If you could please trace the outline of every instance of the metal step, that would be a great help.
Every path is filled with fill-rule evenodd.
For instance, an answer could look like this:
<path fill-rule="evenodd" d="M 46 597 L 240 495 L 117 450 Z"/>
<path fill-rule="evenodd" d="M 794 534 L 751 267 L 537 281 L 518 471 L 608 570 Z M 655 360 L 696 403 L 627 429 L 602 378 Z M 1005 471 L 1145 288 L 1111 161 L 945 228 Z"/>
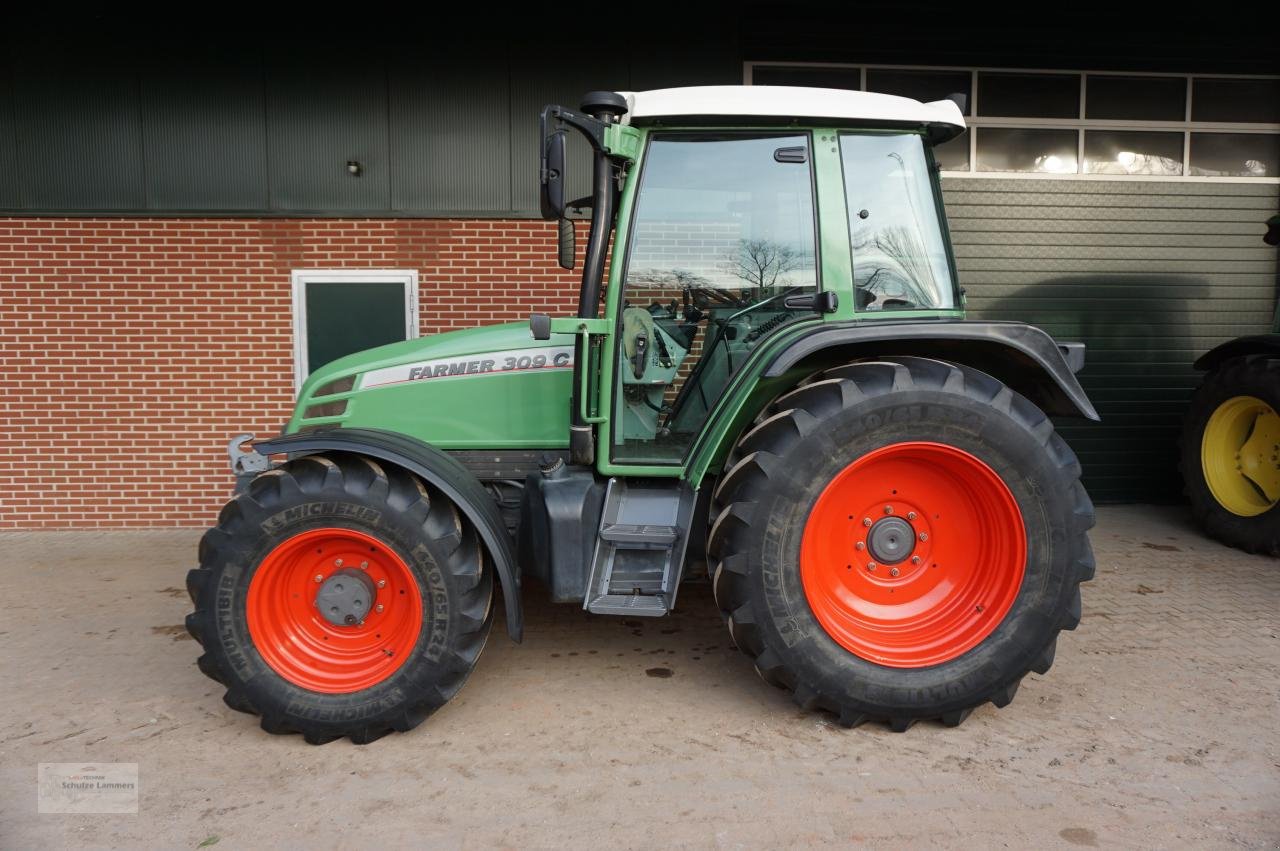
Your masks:
<path fill-rule="evenodd" d="M 593 599 L 586 608 L 596 614 L 630 615 L 654 617 L 664 616 L 668 613 L 668 609 L 662 597 L 658 596 L 627 594 L 606 594 Z"/>
<path fill-rule="evenodd" d="M 676 542 L 679 533 L 676 527 L 672 526 L 615 523 L 602 526 L 598 534 L 601 539 L 621 545 L 656 545 L 658 549 L 667 547 Z"/>
<path fill-rule="evenodd" d="M 692 516 L 695 493 L 681 481 L 634 484 L 614 477 L 608 482 L 584 599 L 584 609 L 598 614 L 663 616 L 673 607 L 682 571 L 688 529 Z"/>

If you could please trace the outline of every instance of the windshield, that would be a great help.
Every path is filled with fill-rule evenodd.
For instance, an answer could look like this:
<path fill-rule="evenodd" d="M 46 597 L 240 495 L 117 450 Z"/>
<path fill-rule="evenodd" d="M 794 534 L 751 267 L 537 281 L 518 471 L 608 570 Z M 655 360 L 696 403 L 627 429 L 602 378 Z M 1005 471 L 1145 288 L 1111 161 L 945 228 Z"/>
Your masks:
<path fill-rule="evenodd" d="M 858 311 L 955 308 L 955 290 L 923 141 L 917 134 L 883 135 L 841 134 L 840 143 L 850 230 L 856 304 Z"/>

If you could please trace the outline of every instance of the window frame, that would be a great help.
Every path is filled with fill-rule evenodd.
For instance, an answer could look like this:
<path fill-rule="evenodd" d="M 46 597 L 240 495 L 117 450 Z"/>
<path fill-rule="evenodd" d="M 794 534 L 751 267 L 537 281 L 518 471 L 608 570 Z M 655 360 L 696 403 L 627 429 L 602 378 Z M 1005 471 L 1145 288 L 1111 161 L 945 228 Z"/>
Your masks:
<path fill-rule="evenodd" d="M 419 278 L 417 269 L 371 269 L 343 268 L 339 269 L 295 269 L 291 271 L 292 320 L 295 394 L 300 393 L 303 385 L 309 376 L 306 298 L 307 286 L 312 283 L 402 283 L 405 300 L 405 340 L 415 339 L 420 336 L 418 315 Z"/>
<path fill-rule="evenodd" d="M 1280 175 L 1263 177 L 1233 176 L 1200 176 L 1191 174 L 1190 145 L 1192 133 L 1235 133 L 1280 136 L 1280 123 L 1207 122 L 1191 120 L 1195 79 L 1256 80 L 1278 80 L 1280 75 L 1254 74 L 1191 73 L 1066 69 L 860 63 L 763 61 L 750 60 L 743 63 L 743 83 L 752 86 L 754 68 L 825 68 L 860 71 L 860 90 L 866 91 L 868 70 L 966 72 L 970 74 L 970 101 L 965 119 L 967 127 L 979 131 L 968 135 L 968 170 L 941 170 L 943 177 L 954 178 L 1113 181 L 1204 182 L 1280 184 Z M 1006 73 L 1060 75 L 1067 74 L 1078 75 L 1081 89 L 1079 116 L 1071 119 L 982 117 L 977 114 L 980 95 L 979 75 L 983 73 Z M 1077 171 L 1073 173 L 1017 172 L 977 172 L 977 139 L 983 127 L 1026 129 L 1072 129 L 1076 131 L 1077 153 Z M 1182 134 L 1182 175 L 1105 174 L 1085 173 L 1084 152 L 1085 132 L 1094 130 L 1178 132 Z M 1185 113 L 1182 121 L 1087 119 L 1087 90 L 1089 77 L 1159 77 L 1184 79 L 1186 88 Z"/>

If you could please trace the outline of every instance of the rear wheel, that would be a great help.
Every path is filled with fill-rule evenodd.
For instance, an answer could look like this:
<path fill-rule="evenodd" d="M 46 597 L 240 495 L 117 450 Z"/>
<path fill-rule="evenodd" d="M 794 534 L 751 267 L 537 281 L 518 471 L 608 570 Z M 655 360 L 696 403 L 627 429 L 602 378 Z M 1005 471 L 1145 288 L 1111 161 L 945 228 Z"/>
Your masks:
<path fill-rule="evenodd" d="M 1254 357 L 1228 360 L 1206 376 L 1191 401 L 1182 436 L 1181 466 L 1192 511 L 1208 533 L 1228 545 L 1252 552 L 1280 555 L 1280 360 Z"/>
<path fill-rule="evenodd" d="M 230 502 L 200 544 L 200 567 L 187 576 L 194 607 L 186 626 L 206 650 L 199 660 L 201 671 L 228 687 L 224 699 L 231 708 L 261 715 L 263 728 L 272 733 L 300 732 L 313 744 L 345 736 L 362 744 L 391 731 L 412 729 L 456 693 L 472 670 L 492 623 L 492 582 L 477 536 L 450 501 L 408 473 L 357 455 L 305 456 L 252 480 L 248 490 Z"/>
<path fill-rule="evenodd" d="M 1092 577 L 1094 566 L 1086 532 L 1093 522 L 1092 506 L 1078 480 L 1079 464 L 1039 409 L 984 373 L 937 361 L 906 358 L 852 364 L 827 371 L 773 403 L 765 419 L 740 440 L 714 496 L 709 548 L 717 600 L 736 644 L 753 659 L 765 681 L 791 690 L 802 707 L 830 709 L 846 725 L 881 719 L 898 731 L 929 717 L 956 725 L 983 702 L 1007 705 L 1027 671 L 1046 672 L 1052 662 L 1059 630 L 1075 628 L 1080 616 L 1079 583 Z"/>

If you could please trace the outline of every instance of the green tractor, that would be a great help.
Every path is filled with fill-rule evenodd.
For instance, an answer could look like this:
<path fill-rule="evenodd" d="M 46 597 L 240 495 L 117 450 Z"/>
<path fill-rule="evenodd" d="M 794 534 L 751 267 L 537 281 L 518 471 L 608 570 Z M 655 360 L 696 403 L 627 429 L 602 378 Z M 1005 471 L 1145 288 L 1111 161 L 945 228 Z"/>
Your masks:
<path fill-rule="evenodd" d="M 575 266 L 573 209 L 592 211 L 576 315 L 446 333 L 360 352 L 325 365 L 307 379 L 284 435 L 257 442 L 241 434 L 229 446 L 238 489 L 202 542 L 187 585 L 195 605 L 186 626 L 203 647 L 199 668 L 225 686 L 228 706 L 260 715 L 263 729 L 320 743 L 346 736 L 359 744 L 415 726 L 459 691 L 486 643 L 499 586 L 508 634 L 522 639 L 522 583 L 534 578 L 551 598 L 601 615 L 659 617 L 673 610 L 682 580 L 708 578 L 732 639 L 765 680 L 849 727 L 873 719 L 900 731 L 925 718 L 957 726 L 976 706 L 1008 704 L 1026 673 L 1049 670 L 1060 630 L 1075 628 L 1082 614 L 1079 585 L 1095 573 L 1087 531 L 1095 522 L 1076 456 L 1056 434 L 1049 415 L 1098 418 L 1075 376 L 1084 350 L 1021 323 L 965 321 L 932 150 L 965 130 L 959 98 L 930 103 L 871 93 L 771 87 L 707 87 L 588 95 L 579 111 L 548 105 L 541 114 L 542 214 L 560 222 L 560 264 Z M 593 152 L 590 195 L 572 200 L 566 188 L 566 144 L 579 134 Z"/>
<path fill-rule="evenodd" d="M 1181 447 L 1181 468 L 1194 516 L 1208 533 L 1224 543 L 1249 552 L 1280 556 L 1280 302 L 1276 306 L 1271 333 L 1235 338 L 1212 349 L 1195 362 L 1195 368 L 1207 373 L 1193 397 L 1184 424 Z M 1280 214 L 1269 219 L 1265 242 L 1270 245 L 1280 245 Z"/>

